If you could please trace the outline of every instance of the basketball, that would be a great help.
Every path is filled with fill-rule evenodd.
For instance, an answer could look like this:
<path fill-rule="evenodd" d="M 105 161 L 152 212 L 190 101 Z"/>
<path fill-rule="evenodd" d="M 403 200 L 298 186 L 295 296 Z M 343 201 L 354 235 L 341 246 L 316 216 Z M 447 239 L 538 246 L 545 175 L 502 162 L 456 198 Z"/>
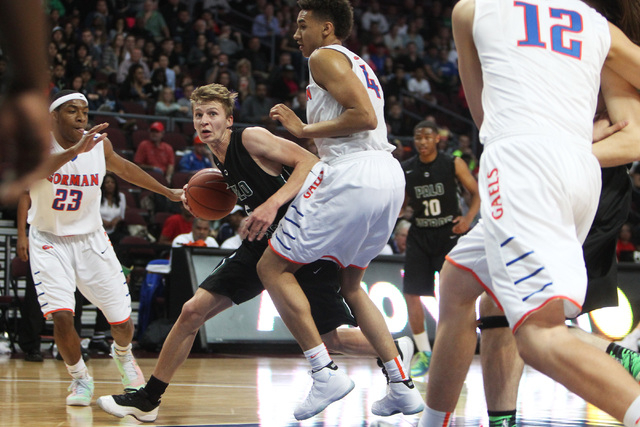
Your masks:
<path fill-rule="evenodd" d="M 207 220 L 218 220 L 228 215 L 235 205 L 237 201 L 237 197 L 229 188 L 223 177 L 222 173 L 218 169 L 208 168 L 199 171 L 189 180 L 186 191 L 186 197 L 188 205 L 196 217 Z"/>

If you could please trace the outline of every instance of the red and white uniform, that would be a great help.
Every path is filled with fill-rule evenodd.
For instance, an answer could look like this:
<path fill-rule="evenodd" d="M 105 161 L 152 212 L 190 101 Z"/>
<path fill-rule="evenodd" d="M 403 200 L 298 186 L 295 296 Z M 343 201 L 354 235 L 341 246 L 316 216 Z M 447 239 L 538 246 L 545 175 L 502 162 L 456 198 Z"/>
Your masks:
<path fill-rule="evenodd" d="M 321 161 L 313 167 L 301 191 L 293 201 L 269 243 L 273 250 L 283 257 L 296 263 L 305 264 L 321 258 L 333 260 L 343 267 L 352 266 L 365 269 L 371 260 L 381 252 L 390 237 L 403 201 L 405 184 L 404 175 L 399 163 L 391 154 L 394 147 L 388 143 L 384 115 L 384 97 L 381 86 L 375 74 L 364 60 L 339 44 L 322 48 L 336 50 L 343 53 L 351 62 L 353 71 L 367 90 L 378 120 L 377 129 L 340 137 L 315 139 Z M 308 123 L 332 120 L 345 110 L 327 91 L 318 86 L 310 75 L 310 83 L 307 89 L 307 113 Z"/>
<path fill-rule="evenodd" d="M 503 308 L 511 327 L 515 330 L 529 314 L 555 299 L 563 299 L 567 317 L 577 316 L 584 300 L 587 280 L 581 246 L 587 234 L 596 211 L 601 184 L 599 164 L 591 152 L 592 126 L 600 83 L 600 72 L 610 45 L 610 36 L 606 19 L 579 0 L 533 0 L 509 2 L 489 0 L 476 0 L 473 34 L 483 71 L 482 103 L 485 117 L 479 134 L 485 147 L 481 161 L 479 185 L 483 221 L 462 238 L 448 256 L 449 261 L 474 273 Z"/>
<path fill-rule="evenodd" d="M 30 261 L 40 305 L 46 318 L 54 311 L 65 310 L 73 311 L 75 306 L 74 294 L 76 286 L 89 301 L 101 309 L 110 323 L 115 324 L 128 320 L 131 312 L 131 301 L 126 281 L 113 248 L 102 226 L 100 211 L 101 185 L 106 171 L 104 145 L 101 141 L 91 151 L 81 154 L 65 164 L 48 178 L 36 182 L 30 189 L 31 205 L 28 215 L 28 221 L 31 225 L 29 238 L 30 248 Z M 64 150 L 54 138 L 52 145 L 52 153 L 60 152 Z"/>

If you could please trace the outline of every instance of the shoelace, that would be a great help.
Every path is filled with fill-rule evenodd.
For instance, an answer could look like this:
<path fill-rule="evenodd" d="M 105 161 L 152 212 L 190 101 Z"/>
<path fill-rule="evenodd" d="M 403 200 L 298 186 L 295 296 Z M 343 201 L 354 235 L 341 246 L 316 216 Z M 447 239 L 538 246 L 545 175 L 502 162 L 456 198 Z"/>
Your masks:
<path fill-rule="evenodd" d="M 91 394 L 90 381 L 85 379 L 73 379 L 72 384 L 69 386 L 68 391 L 73 391 L 76 395 L 87 394 Z"/>
<path fill-rule="evenodd" d="M 137 363 L 131 354 L 127 354 L 122 356 L 116 354 L 116 356 L 122 365 L 122 367 L 128 379 L 135 379 L 138 375 L 136 368 Z"/>

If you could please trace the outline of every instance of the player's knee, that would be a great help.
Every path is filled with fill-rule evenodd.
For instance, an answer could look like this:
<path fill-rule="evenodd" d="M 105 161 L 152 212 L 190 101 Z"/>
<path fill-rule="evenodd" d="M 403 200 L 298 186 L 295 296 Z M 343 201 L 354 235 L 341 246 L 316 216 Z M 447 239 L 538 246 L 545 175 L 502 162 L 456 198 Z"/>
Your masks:
<path fill-rule="evenodd" d="M 60 310 L 62 311 L 53 312 L 51 316 L 55 326 L 60 329 L 66 329 L 70 327 L 73 328 L 74 326 L 74 316 L 73 312 L 66 310 Z"/>
<path fill-rule="evenodd" d="M 126 321 L 121 323 L 113 324 L 111 324 L 111 328 L 112 332 L 119 333 L 126 333 L 124 334 L 132 333 L 134 328 L 133 322 L 130 318 Z"/>
<path fill-rule="evenodd" d="M 178 321 L 179 324 L 188 329 L 198 329 L 204 323 L 206 314 L 194 300 L 192 298 L 183 305 Z"/>

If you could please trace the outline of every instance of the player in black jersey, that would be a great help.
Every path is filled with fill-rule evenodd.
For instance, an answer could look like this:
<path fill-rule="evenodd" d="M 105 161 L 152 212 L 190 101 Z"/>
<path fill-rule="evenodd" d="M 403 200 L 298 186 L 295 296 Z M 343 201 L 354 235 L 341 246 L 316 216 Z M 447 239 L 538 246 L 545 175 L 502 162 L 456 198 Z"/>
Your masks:
<path fill-rule="evenodd" d="M 145 387 L 134 393 L 100 397 L 98 405 L 107 412 L 120 417 L 132 415 L 141 421 L 151 422 L 156 419 L 161 396 L 178 368 L 187 358 L 198 330 L 209 319 L 235 304 L 240 304 L 260 294 L 264 289 L 256 271 L 256 266 L 268 244 L 268 239 L 286 210 L 289 202 L 297 193 L 311 168 L 319 159 L 293 142 L 278 137 L 259 127 L 232 130 L 233 118 L 232 113 L 236 93 L 230 93 L 223 85 L 211 84 L 196 89 L 191 97 L 194 114 L 194 125 L 200 138 L 213 151 L 215 163 L 247 212 L 251 212 L 251 225 L 241 227 L 242 244 L 233 254 L 223 259 L 204 281 L 191 299 L 184 304 L 181 314 L 165 341 L 153 374 Z M 337 264 L 330 261 L 318 261 L 300 268 L 296 275 L 311 304 L 314 320 L 328 347 L 340 353 L 378 356 L 359 329 L 335 329 L 344 324 L 358 326 L 339 293 Z M 408 359 L 414 351 L 410 337 L 403 337 L 396 342 L 402 355 Z"/>
<path fill-rule="evenodd" d="M 425 326 L 425 318 L 420 296 L 425 295 L 434 296 L 434 274 L 442 268 L 445 256 L 455 245 L 460 235 L 468 231 L 480 207 L 480 200 L 477 183 L 463 159 L 438 152 L 439 133 L 436 124 L 430 121 L 422 121 L 414 127 L 414 142 L 418 155 L 402 163 L 406 181 L 406 197 L 405 204 L 411 207 L 413 211 L 407 242 L 403 290 L 408 309 L 409 320 L 418 352 L 411 368 L 411 377 L 424 376 L 428 370 L 431 350 Z M 458 197 L 460 183 L 472 196 L 468 211 L 462 216 Z"/>

